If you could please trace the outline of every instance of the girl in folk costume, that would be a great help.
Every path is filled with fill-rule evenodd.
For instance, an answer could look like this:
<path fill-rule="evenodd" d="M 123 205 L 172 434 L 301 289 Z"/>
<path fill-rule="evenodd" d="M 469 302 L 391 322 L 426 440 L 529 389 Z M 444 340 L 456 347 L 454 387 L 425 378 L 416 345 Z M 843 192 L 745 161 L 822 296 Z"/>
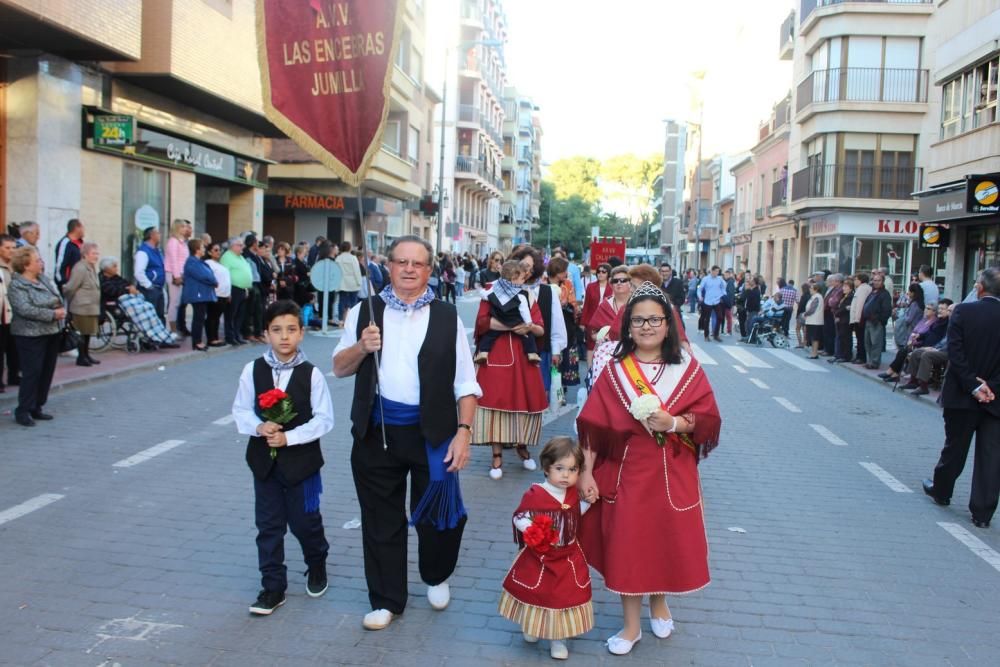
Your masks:
<path fill-rule="evenodd" d="M 580 322 L 584 329 L 586 337 L 587 361 L 589 367 L 592 363 L 596 331 L 591 328 L 590 322 L 602 302 L 611 296 L 611 286 L 610 281 L 611 265 L 602 262 L 596 269 L 596 277 L 593 281 L 586 285 L 582 311 Z"/>
<path fill-rule="evenodd" d="M 547 481 L 532 486 L 524 495 L 513 516 L 514 538 L 521 548 L 503 583 L 499 611 L 502 616 L 521 625 L 525 641 L 533 643 L 542 638 L 551 640 L 550 655 L 558 660 L 568 658 L 568 650 L 565 640 L 588 632 L 594 625 L 590 577 L 587 562 L 576 539 L 581 517 L 591 505 L 580 500 L 577 488 L 578 476 L 584 465 L 584 454 L 574 439 L 566 437 L 555 437 L 546 444 L 539 458 Z"/>
<path fill-rule="evenodd" d="M 642 596 L 649 595 L 651 628 L 656 636 L 666 639 L 673 630 L 673 621 L 664 595 L 694 592 L 709 584 L 708 549 L 704 523 L 702 497 L 697 464 L 718 442 L 721 420 L 711 386 L 699 363 L 680 347 L 677 328 L 662 290 L 647 282 L 634 291 L 625 309 L 618 343 L 607 342 L 595 351 L 594 385 L 576 424 L 587 461 L 579 486 L 584 500 L 596 503 L 581 521 L 580 542 L 589 563 L 603 575 L 608 589 L 622 596 L 624 628 L 607 641 L 611 654 L 626 655 L 642 637 L 640 623 Z"/>

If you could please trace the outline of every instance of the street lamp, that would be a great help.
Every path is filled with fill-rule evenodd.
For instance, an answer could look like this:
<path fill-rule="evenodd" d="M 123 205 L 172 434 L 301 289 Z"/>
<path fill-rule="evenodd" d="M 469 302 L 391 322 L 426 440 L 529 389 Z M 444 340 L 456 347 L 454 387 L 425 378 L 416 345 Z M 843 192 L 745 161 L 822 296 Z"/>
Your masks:
<path fill-rule="evenodd" d="M 442 88 L 441 136 L 439 149 L 440 153 L 439 160 L 439 180 L 437 186 L 439 192 L 444 193 L 442 205 L 447 203 L 447 196 L 444 185 L 445 143 L 447 96 L 449 53 L 478 45 L 493 48 L 502 46 L 503 42 L 499 40 L 473 40 L 460 42 L 454 46 L 446 49 L 444 60 L 445 64 Z M 439 206 L 438 210 L 437 233 L 437 252 L 443 252 L 443 206 Z"/>

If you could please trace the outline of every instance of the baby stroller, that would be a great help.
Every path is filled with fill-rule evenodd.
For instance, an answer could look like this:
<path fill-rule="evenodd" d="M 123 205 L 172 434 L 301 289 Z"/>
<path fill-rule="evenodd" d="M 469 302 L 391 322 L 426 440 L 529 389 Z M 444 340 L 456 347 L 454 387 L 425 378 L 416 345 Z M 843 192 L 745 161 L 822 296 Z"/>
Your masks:
<path fill-rule="evenodd" d="M 774 348 L 785 349 L 790 348 L 790 342 L 781 329 L 784 310 L 775 310 L 763 314 L 760 319 L 753 324 L 747 339 L 752 344 L 762 346 L 765 340 Z"/>

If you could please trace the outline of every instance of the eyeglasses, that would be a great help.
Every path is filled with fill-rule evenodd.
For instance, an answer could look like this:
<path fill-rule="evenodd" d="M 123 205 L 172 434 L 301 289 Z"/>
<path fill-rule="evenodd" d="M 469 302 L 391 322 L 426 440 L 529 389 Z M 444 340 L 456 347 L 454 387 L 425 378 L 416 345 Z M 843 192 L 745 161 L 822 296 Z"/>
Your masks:
<path fill-rule="evenodd" d="M 651 328 L 659 328 L 665 321 L 667 317 L 661 316 L 646 317 L 648 318 L 638 317 L 630 317 L 630 323 L 633 328 L 639 329 L 643 328 L 646 324 L 649 324 Z"/>
<path fill-rule="evenodd" d="M 616 279 L 612 279 L 610 282 L 613 284 L 622 284 L 629 283 L 631 282 L 630 278 L 620 278 Z"/>
<path fill-rule="evenodd" d="M 429 266 L 428 263 L 414 260 L 400 259 L 395 259 L 391 261 L 398 267 L 401 268 L 411 267 L 417 270 L 425 269 Z"/>
<path fill-rule="evenodd" d="M 607 273 L 607 270 L 603 269 L 599 269 L 598 268 L 597 273 Z"/>

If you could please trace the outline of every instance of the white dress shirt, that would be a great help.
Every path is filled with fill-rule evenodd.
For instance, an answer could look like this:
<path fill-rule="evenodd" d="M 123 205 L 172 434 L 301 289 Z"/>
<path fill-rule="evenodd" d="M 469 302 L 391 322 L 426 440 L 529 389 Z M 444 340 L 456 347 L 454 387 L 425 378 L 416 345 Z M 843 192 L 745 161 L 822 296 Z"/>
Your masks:
<path fill-rule="evenodd" d="M 284 432 L 289 446 L 293 446 L 314 441 L 331 431 L 334 426 L 334 412 L 326 380 L 322 372 L 314 365 L 311 377 L 311 395 L 310 399 L 313 416 L 308 422 Z M 257 415 L 255 411 L 256 397 L 253 376 L 254 361 L 244 367 L 240 377 L 238 389 L 232 408 L 232 414 L 240 434 L 252 436 L 258 435 L 256 428 L 264 422 Z M 279 371 L 269 369 L 275 379 L 275 388 L 286 391 L 294 369 Z"/>
<path fill-rule="evenodd" d="M 380 353 L 379 390 L 385 398 L 408 405 L 420 405 L 420 383 L 418 365 L 418 356 L 425 339 L 429 322 L 430 307 L 426 306 L 416 310 L 398 311 L 386 306 L 383 315 L 382 347 Z M 453 379 L 454 392 L 456 400 L 469 395 L 481 397 L 482 391 L 476 379 L 476 373 L 468 340 L 462 321 L 456 317 L 457 325 L 454 344 L 456 357 L 455 375 Z M 333 356 L 357 343 L 356 331 L 361 303 L 349 309 L 340 341 L 334 351 Z"/>
<path fill-rule="evenodd" d="M 151 289 L 153 285 L 149 278 L 145 275 L 148 264 L 148 256 L 145 252 L 137 251 L 134 256 L 134 262 L 133 277 L 138 285 L 146 289 Z"/>
<path fill-rule="evenodd" d="M 231 294 L 231 276 L 229 270 L 217 261 L 209 258 L 206 262 L 212 270 L 217 282 L 217 286 L 215 290 L 217 298 L 230 298 Z"/>
<path fill-rule="evenodd" d="M 525 289 L 530 290 L 535 298 L 536 302 L 540 288 L 547 288 L 552 289 L 550 346 L 551 354 L 556 355 L 560 355 L 567 346 L 568 342 L 567 333 L 560 302 L 560 298 L 561 292 L 558 286 L 546 285 L 540 283 L 535 285 L 526 285 Z"/>

